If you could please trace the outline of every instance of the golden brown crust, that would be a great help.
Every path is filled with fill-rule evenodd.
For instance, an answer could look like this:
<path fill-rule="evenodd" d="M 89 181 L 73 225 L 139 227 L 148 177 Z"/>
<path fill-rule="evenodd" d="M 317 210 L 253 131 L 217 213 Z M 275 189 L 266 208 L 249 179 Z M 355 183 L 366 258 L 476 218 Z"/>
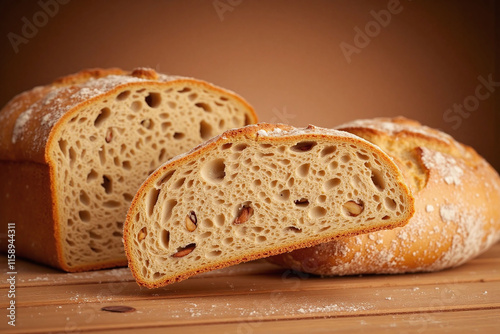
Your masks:
<path fill-rule="evenodd" d="M 372 273 L 398 273 L 424 271 L 435 271 L 459 265 L 478 255 L 500 239 L 500 178 L 494 169 L 471 148 L 456 142 L 450 137 L 435 130 L 422 126 L 417 122 L 401 118 L 357 121 L 339 127 L 379 145 L 390 155 L 400 167 L 416 199 L 415 204 L 416 214 L 406 226 L 388 231 L 381 231 L 361 236 L 352 237 L 281 255 L 271 258 L 272 262 L 298 270 L 321 275 L 346 275 Z"/>
<path fill-rule="evenodd" d="M 116 90 L 137 85 L 144 87 L 167 87 L 185 84 L 198 85 L 209 88 L 236 99 L 245 106 L 246 116 L 249 123 L 255 123 L 258 119 L 253 109 L 244 99 L 237 95 L 200 80 L 174 76 L 159 75 L 153 69 L 141 68 L 128 72 L 115 68 L 111 69 L 89 69 L 57 79 L 51 85 L 36 87 L 13 98 L 0 112 L 0 123 L 2 127 L 0 134 L 0 163 L 9 163 L 13 162 L 29 164 L 38 164 L 48 166 L 47 172 L 51 191 L 52 216 L 37 222 L 41 233 L 49 233 L 48 243 L 55 238 L 55 249 L 50 246 L 46 246 L 47 251 L 40 251 L 40 256 L 31 254 L 31 258 L 36 257 L 39 261 L 62 269 L 66 271 L 80 271 L 125 265 L 126 263 L 121 259 L 104 263 L 98 263 L 72 267 L 68 267 L 63 260 L 62 253 L 62 245 L 59 236 L 57 201 L 55 188 L 58 176 L 54 174 L 56 161 L 52 161 L 50 153 L 54 144 L 53 140 L 64 124 L 88 105 L 92 104 L 94 100 L 113 95 Z M 29 235 L 34 222 L 27 222 L 16 227 L 18 235 Z M 33 204 L 36 208 L 41 203 L 46 206 L 45 199 L 35 200 Z M 21 246 L 19 252 L 27 254 L 32 251 L 28 246 L 25 251 Z M 15 177 L 23 178 L 23 174 L 20 169 L 12 173 L 19 173 Z M 2 211 L 7 212 L 13 210 L 1 204 Z M 1 225 L 7 225 L 6 217 L 2 217 Z M 0 178 L 3 183 L 7 176 L 0 174 Z M 36 193 L 44 190 L 38 188 L 31 190 Z"/>
<path fill-rule="evenodd" d="M 301 133 L 299 129 L 283 124 L 274 124 L 260 123 L 241 128 L 229 130 L 198 146 L 189 152 L 174 158 L 158 168 L 141 186 L 133 200 L 124 225 L 124 244 L 130 268 L 138 284 L 150 288 L 155 288 L 183 280 L 200 273 L 213 270 L 248 261 L 262 258 L 320 244 L 337 239 L 368 233 L 382 229 L 391 229 L 406 225 L 414 213 L 414 200 L 402 177 L 401 172 L 393 162 L 390 157 L 379 151 L 378 147 L 356 136 L 332 130 L 317 128 L 311 125 L 306 129 L 311 130 L 317 130 L 317 132 Z M 139 202 L 142 193 L 146 192 L 152 187 L 167 173 L 191 161 L 196 160 L 207 152 L 226 143 L 237 143 L 252 140 L 258 141 L 263 137 L 267 142 L 272 141 L 282 144 L 294 144 L 298 141 L 307 140 L 331 140 L 332 136 L 360 146 L 370 151 L 375 150 L 381 153 L 381 158 L 391 169 L 391 175 L 395 176 L 404 192 L 408 206 L 406 214 L 407 219 L 402 219 L 397 223 L 391 223 L 376 229 L 360 228 L 359 230 L 324 238 L 311 240 L 300 243 L 291 243 L 287 245 L 278 245 L 274 248 L 262 253 L 254 254 L 244 257 L 236 257 L 231 260 L 218 263 L 212 266 L 201 269 L 178 274 L 172 278 L 167 277 L 155 282 L 150 282 L 143 280 L 137 270 L 141 266 L 132 255 L 132 241 L 131 229 L 132 221 L 139 209 Z M 268 132 L 272 133 L 277 128 L 282 130 L 278 136 L 268 135 Z M 262 136 L 262 131 L 267 134 Z"/>

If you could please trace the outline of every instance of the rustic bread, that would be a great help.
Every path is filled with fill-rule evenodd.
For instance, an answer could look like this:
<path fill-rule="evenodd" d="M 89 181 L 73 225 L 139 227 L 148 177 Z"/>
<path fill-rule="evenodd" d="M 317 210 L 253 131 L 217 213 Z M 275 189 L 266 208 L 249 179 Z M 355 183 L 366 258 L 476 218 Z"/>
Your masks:
<path fill-rule="evenodd" d="M 127 265 L 122 242 L 123 224 L 130 202 L 143 180 L 162 163 L 225 130 L 256 122 L 256 117 L 251 107 L 241 98 L 233 93 L 195 79 L 162 75 L 152 70 L 141 68 L 130 73 L 118 69 L 106 70 L 88 70 L 58 80 L 50 85 L 35 88 L 14 98 L 0 113 L 0 224 L 4 233 L 8 222 L 16 222 L 16 254 L 69 271 L 77 271 Z M 6 243 L 2 243 L 5 252 Z"/>
<path fill-rule="evenodd" d="M 460 265 L 483 252 L 500 239 L 500 178 L 494 169 L 472 149 L 455 141 L 448 135 L 403 118 L 354 121 L 337 128 L 357 135 L 377 145 L 393 158 L 403 172 L 415 198 L 415 215 L 406 226 L 390 230 L 383 231 L 342 239 L 270 258 L 272 262 L 291 268 L 314 274 L 327 275 L 345 275 L 379 273 L 398 273 L 428 271 L 435 271 Z"/>
<path fill-rule="evenodd" d="M 124 228 L 124 241 L 130 268 L 139 284 L 151 288 L 182 280 L 198 273 L 299 248 L 313 245 L 340 237 L 404 225 L 413 214 L 413 200 L 397 166 L 377 147 L 360 138 L 347 133 L 310 126 L 302 130 L 283 125 L 259 124 L 228 131 L 184 155 L 175 158 L 159 168 L 146 180 L 133 200 Z"/>

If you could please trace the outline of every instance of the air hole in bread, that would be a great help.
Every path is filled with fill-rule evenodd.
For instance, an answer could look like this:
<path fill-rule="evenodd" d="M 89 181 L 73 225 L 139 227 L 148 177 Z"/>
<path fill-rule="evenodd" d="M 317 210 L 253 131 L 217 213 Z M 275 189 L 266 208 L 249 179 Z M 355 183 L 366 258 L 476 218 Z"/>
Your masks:
<path fill-rule="evenodd" d="M 299 199 L 294 201 L 294 204 L 299 207 L 307 207 L 309 204 L 309 200 L 306 198 L 301 198 Z"/>
<path fill-rule="evenodd" d="M 327 210 L 324 208 L 320 206 L 314 206 L 309 212 L 309 217 L 313 219 L 318 219 L 323 217 L 327 214 Z"/>
<path fill-rule="evenodd" d="M 244 150 L 248 147 L 248 145 L 243 143 L 241 143 L 236 145 L 235 145 L 233 149 L 234 150 L 240 152 Z"/>
<path fill-rule="evenodd" d="M 336 147 L 334 146 L 328 146 L 324 148 L 323 148 L 320 153 L 320 157 L 324 157 L 329 155 L 335 152 L 336 151 Z"/>
<path fill-rule="evenodd" d="M 83 190 L 81 190 L 80 193 L 80 202 L 85 205 L 89 205 L 90 201 L 90 199 L 86 192 Z"/>
<path fill-rule="evenodd" d="M 154 123 L 151 119 L 147 118 L 149 119 L 145 119 L 141 121 L 141 124 L 144 128 L 149 129 L 153 128 L 154 124 Z"/>
<path fill-rule="evenodd" d="M 357 155 L 359 159 L 364 160 L 368 160 L 370 159 L 369 156 L 360 152 L 357 152 L 356 155 Z"/>
<path fill-rule="evenodd" d="M 211 106 L 209 104 L 201 102 L 197 103 L 196 102 L 195 106 L 202 109 L 206 112 L 211 112 L 212 110 Z"/>
<path fill-rule="evenodd" d="M 383 191 L 385 189 L 386 185 L 384 178 L 382 174 L 379 170 L 373 169 L 371 169 L 371 174 L 372 172 L 371 179 L 372 181 L 375 186 L 379 191 Z"/>
<path fill-rule="evenodd" d="M 130 161 L 126 160 L 122 162 L 122 168 L 125 170 L 131 170 L 132 168 Z"/>
<path fill-rule="evenodd" d="M 59 147 L 64 156 L 67 156 L 67 146 L 68 144 L 66 140 L 64 140 L 62 139 L 58 141 Z"/>
<path fill-rule="evenodd" d="M 351 156 L 348 154 L 346 154 L 341 157 L 341 161 L 345 163 L 349 162 L 351 160 Z"/>
<path fill-rule="evenodd" d="M 191 91 L 191 88 L 187 87 L 185 87 L 177 91 L 179 93 L 187 93 Z"/>
<path fill-rule="evenodd" d="M 164 133 L 165 132 L 171 127 L 172 123 L 170 122 L 162 122 L 161 125 L 161 129 Z"/>
<path fill-rule="evenodd" d="M 90 212 L 86 210 L 82 210 L 78 212 L 79 217 L 82 222 L 89 222 L 91 218 Z"/>
<path fill-rule="evenodd" d="M 309 173 L 310 168 L 310 164 L 308 163 L 306 163 L 301 165 L 296 169 L 296 173 L 299 177 L 306 178 Z"/>
<path fill-rule="evenodd" d="M 76 152 L 73 147 L 70 147 L 68 151 L 68 155 L 69 163 L 70 167 L 73 167 L 75 160 L 77 156 Z"/>
<path fill-rule="evenodd" d="M 340 178 L 332 178 L 334 179 L 327 180 L 324 184 L 323 186 L 325 191 L 328 191 L 335 187 L 337 187 L 341 182 Z"/>
<path fill-rule="evenodd" d="M 272 147 L 274 145 L 267 143 L 262 143 L 258 145 L 263 149 L 267 149 Z M 266 155 L 265 153 L 264 155 Z"/>
<path fill-rule="evenodd" d="M 103 181 L 101 184 L 101 185 L 104 189 L 106 194 L 108 194 L 112 193 L 112 182 L 111 178 L 105 175 L 103 175 Z"/>
<path fill-rule="evenodd" d="M 290 195 L 290 191 L 287 189 L 284 190 L 279 193 L 277 198 L 281 200 L 286 201 L 289 199 Z"/>
<path fill-rule="evenodd" d="M 203 140 L 207 140 L 213 137 L 213 128 L 209 123 L 204 120 L 203 119 L 200 123 L 200 135 Z"/>
<path fill-rule="evenodd" d="M 318 196 L 317 202 L 319 203 L 323 203 L 326 202 L 327 197 L 325 195 L 322 195 Z"/>
<path fill-rule="evenodd" d="M 163 147 L 160 151 L 159 155 L 159 159 L 158 157 L 160 163 L 166 161 L 167 157 L 166 156 L 166 151 Z"/>
<path fill-rule="evenodd" d="M 284 229 L 286 232 L 301 233 L 302 231 L 303 230 L 299 228 L 294 226 L 289 226 Z"/>
<path fill-rule="evenodd" d="M 382 220 L 389 220 L 390 218 L 390 216 L 386 215 L 383 217 L 382 216 Z"/>
<path fill-rule="evenodd" d="M 130 96 L 131 92 L 128 90 L 122 92 L 117 95 L 116 100 L 121 101 L 125 100 L 126 99 Z"/>
<path fill-rule="evenodd" d="M 127 202 L 131 202 L 133 199 L 133 195 L 132 195 L 128 193 L 123 193 L 123 195 L 122 195 L 125 201 Z"/>
<path fill-rule="evenodd" d="M 106 161 L 106 151 L 104 147 L 105 146 L 101 146 L 98 151 L 99 159 L 101 165 L 105 165 Z"/>
<path fill-rule="evenodd" d="M 110 117 L 111 113 L 110 109 L 106 107 L 100 110 L 100 114 L 97 117 L 94 122 L 94 126 L 98 128 Z"/>
<path fill-rule="evenodd" d="M 142 108 L 142 103 L 139 101 L 135 101 L 131 103 L 130 109 L 135 112 L 137 112 L 141 110 Z"/>
<path fill-rule="evenodd" d="M 94 232 L 95 231 L 88 231 L 88 234 L 90 239 L 94 239 L 98 240 L 102 239 L 102 235 L 99 234 Z"/>
<path fill-rule="evenodd" d="M 148 192 L 146 202 L 146 209 L 149 216 L 152 216 L 156 203 L 157 203 L 160 192 L 160 189 L 154 188 L 154 187 Z"/>
<path fill-rule="evenodd" d="M 199 235 L 200 240 L 201 239 L 204 239 L 209 238 L 212 234 L 212 232 L 208 231 L 206 232 L 205 232 Z"/>
<path fill-rule="evenodd" d="M 222 240 L 224 241 L 222 243 L 225 245 L 230 245 L 234 242 L 234 238 L 233 237 L 229 237 Z"/>
<path fill-rule="evenodd" d="M 160 242 L 163 247 L 167 249 L 168 249 L 170 241 L 170 233 L 168 230 L 164 229 L 161 231 L 160 238 Z"/>
<path fill-rule="evenodd" d="M 287 182 L 287 186 L 291 188 L 294 184 L 295 183 L 295 179 L 292 177 L 290 177 Z"/>
<path fill-rule="evenodd" d="M 222 150 L 226 150 L 232 147 L 233 143 L 226 143 L 222 145 L 221 148 Z"/>
<path fill-rule="evenodd" d="M 167 104 L 169 108 L 174 109 L 177 107 L 177 103 L 173 101 L 168 101 Z M 166 114 L 167 116 L 169 115 L 167 114 Z"/>
<path fill-rule="evenodd" d="M 173 199 L 169 199 L 171 200 L 166 201 L 164 206 L 163 209 L 163 220 L 164 222 L 168 221 L 171 217 L 173 208 L 177 205 L 177 201 Z"/>
<path fill-rule="evenodd" d="M 87 182 L 90 182 L 98 178 L 98 174 L 94 169 L 90 169 L 92 170 L 88 173 L 87 178 Z"/>
<path fill-rule="evenodd" d="M 161 102 L 161 97 L 160 93 L 152 92 L 145 97 L 145 101 L 148 106 L 152 108 L 156 108 L 160 106 Z"/>
<path fill-rule="evenodd" d="M 203 178 L 208 182 L 213 183 L 221 183 L 226 175 L 225 170 L 226 166 L 223 159 L 216 159 L 211 161 L 204 164 L 201 169 L 200 173 Z"/>
<path fill-rule="evenodd" d="M 184 138 L 185 136 L 185 134 L 180 132 L 175 132 L 173 136 L 174 139 L 179 140 Z"/>
<path fill-rule="evenodd" d="M 161 186 L 169 181 L 173 175 L 175 171 L 176 170 L 173 170 L 169 172 L 162 178 L 157 182 L 157 186 Z"/>
<path fill-rule="evenodd" d="M 259 236 L 254 240 L 258 243 L 262 243 L 267 241 L 267 237 L 265 236 Z"/>
<path fill-rule="evenodd" d="M 329 169 L 332 170 L 336 170 L 334 169 L 338 168 L 338 162 L 336 161 L 332 161 L 328 166 Z"/>
<path fill-rule="evenodd" d="M 302 141 L 304 142 L 300 142 L 291 147 L 290 149 L 295 152 L 305 152 L 310 151 L 313 147 L 317 145 L 317 143 L 313 141 Z"/>
<path fill-rule="evenodd" d="M 219 227 L 222 227 L 224 225 L 225 221 L 225 216 L 222 214 L 218 214 L 220 215 L 215 216 L 215 225 Z"/>
<path fill-rule="evenodd" d="M 103 206 L 107 208 L 115 208 L 120 206 L 120 202 L 113 200 L 110 200 L 103 202 Z"/>
<path fill-rule="evenodd" d="M 188 99 L 191 101 L 193 101 L 198 98 L 198 94 L 194 93 L 192 93 L 188 95 Z"/>
<path fill-rule="evenodd" d="M 387 197 L 385 197 L 384 204 L 385 202 L 385 207 L 393 211 L 395 211 L 397 207 L 397 205 L 395 201 L 391 198 Z"/>
<path fill-rule="evenodd" d="M 182 187 L 186 179 L 187 178 L 182 178 L 178 180 L 172 185 L 172 189 L 178 189 Z"/>
<path fill-rule="evenodd" d="M 215 251 L 211 251 L 206 254 L 206 257 L 209 258 L 217 257 L 221 255 L 222 253 L 222 251 L 218 250 L 213 250 Z"/>

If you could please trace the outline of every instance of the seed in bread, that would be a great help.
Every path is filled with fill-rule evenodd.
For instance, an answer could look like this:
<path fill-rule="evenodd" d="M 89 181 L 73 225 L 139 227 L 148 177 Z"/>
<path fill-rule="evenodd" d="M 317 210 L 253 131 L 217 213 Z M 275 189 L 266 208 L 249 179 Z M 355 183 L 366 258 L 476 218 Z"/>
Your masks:
<path fill-rule="evenodd" d="M 413 214 L 413 200 L 396 165 L 378 147 L 348 133 L 314 127 L 299 129 L 283 125 L 259 124 L 229 131 L 160 167 L 146 180 L 135 197 L 127 216 L 124 231 L 124 240 L 130 268 L 139 284 L 151 288 L 182 280 L 198 273 L 299 248 L 313 245 L 340 237 L 404 225 Z"/>
<path fill-rule="evenodd" d="M 381 147 L 400 167 L 415 198 L 415 215 L 406 226 L 391 230 L 381 231 L 334 241 L 270 258 L 269 260 L 286 267 L 321 275 L 345 275 L 381 273 L 430 272 L 458 266 L 479 255 L 500 239 L 500 178 L 495 170 L 471 148 L 461 144 L 448 135 L 405 118 L 362 120 L 342 125 L 339 129 L 353 133 Z"/>
<path fill-rule="evenodd" d="M 77 271 L 127 265 L 122 240 L 123 224 L 129 204 L 143 180 L 163 162 L 230 128 L 239 127 L 256 121 L 255 113 L 246 102 L 235 94 L 199 80 L 158 74 L 154 70 L 139 68 L 130 73 L 119 70 L 89 70 L 60 79 L 51 85 L 39 87 L 15 97 L 0 113 L 0 210 L 0 224 L 5 231 L 8 222 L 16 222 L 16 254 L 69 271 Z"/>

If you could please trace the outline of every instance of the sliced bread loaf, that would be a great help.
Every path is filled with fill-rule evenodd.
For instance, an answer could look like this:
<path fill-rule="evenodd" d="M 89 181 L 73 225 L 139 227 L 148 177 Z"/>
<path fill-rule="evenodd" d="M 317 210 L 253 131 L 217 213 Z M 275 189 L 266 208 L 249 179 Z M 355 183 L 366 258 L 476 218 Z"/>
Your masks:
<path fill-rule="evenodd" d="M 159 168 L 146 180 L 133 200 L 124 228 L 124 241 L 130 267 L 138 283 L 149 288 L 157 287 L 185 279 L 195 274 L 324 242 L 337 238 L 405 225 L 413 213 L 413 200 L 398 168 L 377 146 L 348 133 L 311 126 L 301 129 L 283 125 L 259 124 L 228 131 L 185 154 L 175 158 Z"/>
<path fill-rule="evenodd" d="M 364 138 L 377 145 L 387 152 L 400 167 L 415 198 L 415 216 L 403 227 L 346 238 L 268 258 L 273 262 L 289 268 L 319 275 L 343 275 L 397 273 L 432 271 L 458 266 L 481 254 L 500 239 L 500 178 L 497 172 L 478 154 L 471 148 L 456 141 L 449 135 L 404 118 L 380 118 L 350 122 L 338 128 Z"/>
<path fill-rule="evenodd" d="M 256 116 L 251 107 L 241 98 L 233 93 L 195 79 L 162 75 L 152 70 L 141 68 L 130 73 L 118 69 L 106 70 L 88 70 L 58 80 L 51 85 L 35 88 L 16 97 L 0 111 L 0 232 L 6 232 L 7 223 L 16 223 L 16 254 L 69 271 L 77 271 L 127 265 L 122 242 L 123 224 L 130 202 L 143 180 L 162 163 L 225 130 L 256 122 Z M 7 243 L 2 243 L 5 252 Z"/>

